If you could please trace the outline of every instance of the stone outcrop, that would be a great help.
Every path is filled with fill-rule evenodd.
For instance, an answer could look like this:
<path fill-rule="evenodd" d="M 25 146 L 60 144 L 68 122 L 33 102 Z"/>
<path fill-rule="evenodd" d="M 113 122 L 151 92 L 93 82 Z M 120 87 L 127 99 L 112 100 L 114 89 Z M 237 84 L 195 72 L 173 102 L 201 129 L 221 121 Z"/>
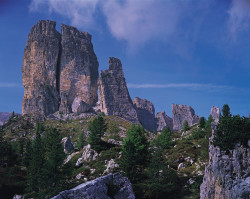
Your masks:
<path fill-rule="evenodd" d="M 145 99 L 142 99 L 138 97 L 136 97 L 133 101 L 133 103 L 136 108 L 137 113 L 139 121 L 144 128 L 152 132 L 153 131 L 156 129 L 155 118 L 155 110 L 154 106 L 152 102 Z"/>
<path fill-rule="evenodd" d="M 133 122 L 138 123 L 138 116 L 135 108 L 134 107 L 128 91 L 122 68 L 122 65 L 119 59 L 111 57 L 110 59 L 109 57 L 109 69 L 101 72 L 99 80 L 99 93 L 100 107 L 101 111 L 105 113 L 105 115 L 114 115 L 119 116 Z"/>
<path fill-rule="evenodd" d="M 95 150 L 91 149 L 91 147 L 89 143 L 88 145 L 83 147 L 83 152 L 81 158 L 78 159 L 76 165 L 77 166 L 81 166 L 84 162 L 88 162 L 91 161 L 96 160 L 99 155 Z"/>
<path fill-rule="evenodd" d="M 54 113 L 59 110 L 64 113 L 72 113 L 72 104 L 76 98 L 80 99 L 80 103 L 85 103 L 91 106 L 97 102 L 98 98 L 97 93 L 98 69 L 99 65 L 91 41 L 91 35 L 86 32 L 82 32 L 73 27 L 64 25 L 61 26 L 62 35 L 56 29 L 56 22 L 40 20 L 36 25 L 31 28 L 25 48 L 23 61 L 22 74 L 23 83 L 25 90 L 22 105 L 22 114 L 32 114 L 46 116 Z"/>
<path fill-rule="evenodd" d="M 187 121 L 189 126 L 191 126 L 195 124 L 199 123 L 199 116 L 196 115 L 194 110 L 193 108 L 189 106 L 183 105 L 172 104 L 172 112 L 173 126 L 173 130 L 180 131 L 185 120 Z"/>
<path fill-rule="evenodd" d="M 218 123 L 219 121 L 219 119 L 221 115 L 220 109 L 218 107 L 212 106 L 210 113 L 210 114 L 212 117 L 215 123 Z"/>
<path fill-rule="evenodd" d="M 83 101 L 82 101 L 80 97 L 76 97 L 73 102 L 72 105 L 72 112 L 75 113 L 85 113 L 91 110 L 91 106 Z"/>
<path fill-rule="evenodd" d="M 120 174 L 118 173 L 114 173 L 116 174 L 110 174 L 82 184 L 70 190 L 67 190 L 62 192 L 58 195 L 52 198 L 53 199 L 64 199 L 62 198 L 72 199 L 93 198 L 108 199 L 112 198 L 117 199 L 135 199 L 135 196 L 133 192 L 132 185 L 129 180 L 128 178 L 124 177 Z M 109 194 L 112 193 L 111 195 Z"/>
<path fill-rule="evenodd" d="M 171 119 L 168 115 L 167 116 L 165 112 L 158 112 L 156 116 L 157 124 L 157 131 L 162 131 L 165 126 L 166 128 L 169 127 L 172 132 L 173 128 L 173 122 L 172 117 Z"/>
<path fill-rule="evenodd" d="M 214 133 L 214 129 L 213 127 L 212 136 L 210 139 L 209 150 L 209 163 L 205 169 L 205 173 L 202 184 L 200 188 L 200 198 L 203 199 L 219 198 L 226 199 L 245 199 L 249 198 L 250 194 L 250 179 L 249 175 L 250 171 L 250 139 L 248 142 L 248 147 L 236 145 L 235 149 L 230 152 L 230 154 L 227 154 L 218 147 L 213 146 L 211 143 Z"/>
<path fill-rule="evenodd" d="M 7 122 L 9 119 L 12 113 L 8 112 L 0 112 L 0 125 L 3 125 L 3 123 Z"/>
<path fill-rule="evenodd" d="M 74 149 L 74 147 L 70 139 L 71 138 L 65 137 L 61 139 L 63 140 L 61 141 L 63 145 L 64 149 L 65 154 L 66 153 L 69 153 L 73 151 Z"/>
<path fill-rule="evenodd" d="M 60 60 L 60 94 L 61 98 L 60 111 L 64 113 L 70 113 L 72 104 L 75 98 L 78 97 L 84 102 L 92 106 L 98 101 L 97 90 L 98 87 L 97 84 L 99 74 L 98 73 L 98 68 L 99 64 L 95 55 L 91 41 L 91 35 L 86 32 L 82 32 L 73 27 L 65 25 L 61 25 L 62 37 L 61 46 L 62 50 Z"/>
<path fill-rule="evenodd" d="M 58 58 L 59 60 L 60 44 L 61 38 L 60 34 L 56 29 L 56 23 L 51 21 L 40 21 L 34 26 L 33 26 L 29 34 L 27 42 L 24 51 L 22 74 L 23 85 L 25 90 L 23 99 L 22 104 L 22 114 L 32 113 L 42 115 L 47 115 L 53 113 L 57 111 L 59 107 L 59 86 L 58 82 L 57 75 L 59 71 Z"/>

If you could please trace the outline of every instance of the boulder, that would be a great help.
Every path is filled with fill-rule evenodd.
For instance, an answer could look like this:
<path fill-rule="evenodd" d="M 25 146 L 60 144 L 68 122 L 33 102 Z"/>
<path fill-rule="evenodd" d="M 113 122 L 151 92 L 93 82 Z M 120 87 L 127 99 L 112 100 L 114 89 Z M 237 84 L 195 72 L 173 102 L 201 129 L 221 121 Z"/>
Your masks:
<path fill-rule="evenodd" d="M 128 178 L 122 176 L 122 175 L 118 173 L 112 174 L 112 173 L 107 175 L 88 182 L 82 184 L 70 190 L 67 190 L 62 192 L 56 196 L 51 199 L 61 199 L 65 198 L 70 199 L 94 198 L 107 199 L 113 198 L 118 199 L 135 199 L 135 196 L 133 192 L 132 185 L 129 180 Z"/>
<path fill-rule="evenodd" d="M 221 115 L 220 109 L 218 107 L 212 106 L 210 113 L 210 114 L 212 117 L 215 123 L 218 123 L 219 121 L 219 119 Z"/>
<path fill-rule="evenodd" d="M 64 152 L 67 153 L 71 153 L 69 152 L 74 151 L 74 147 L 70 139 L 71 138 L 66 137 L 62 138 L 62 141 L 61 141 L 64 147 Z"/>
<path fill-rule="evenodd" d="M 60 44 L 61 38 L 60 34 L 56 29 L 56 22 L 46 20 L 40 20 L 37 24 L 33 26 L 29 34 L 24 51 L 23 63 L 22 70 L 22 78 L 24 89 L 24 95 L 22 103 L 22 114 L 30 114 L 28 113 L 39 115 L 48 115 L 57 111 L 59 106 L 59 85 L 57 79 L 57 74 L 59 73 L 59 69 L 58 60 L 60 56 Z"/>
<path fill-rule="evenodd" d="M 111 57 L 110 59 L 109 57 L 109 69 L 101 72 L 99 80 L 99 90 L 100 110 L 106 115 L 114 115 L 119 116 L 123 118 L 132 122 L 137 123 L 139 122 L 137 113 L 135 108 L 134 107 L 128 91 L 127 86 L 123 72 L 122 67 L 122 65 L 119 59 Z"/>
<path fill-rule="evenodd" d="M 91 107 L 91 106 L 86 103 L 85 102 L 80 99 L 82 98 L 76 97 L 73 102 L 72 105 L 72 112 L 77 113 L 84 113 L 90 111 Z"/>
<path fill-rule="evenodd" d="M 250 194 L 250 179 L 249 175 L 250 171 L 250 147 L 245 147 L 238 145 L 230 152 L 230 155 L 226 155 L 225 151 L 221 151 L 219 147 L 213 146 L 211 142 L 214 136 L 215 130 L 213 126 L 212 133 L 212 137 L 210 138 L 209 151 L 209 162 L 205 169 L 205 173 L 204 175 L 203 182 L 200 187 L 200 198 L 203 199 L 217 198 L 238 199 L 245 199 L 249 198 Z"/>
<path fill-rule="evenodd" d="M 95 150 L 91 149 L 91 147 L 89 143 L 88 145 L 83 147 L 83 152 L 81 158 L 78 159 L 76 165 L 76 166 L 80 166 L 81 165 L 85 162 L 87 162 L 91 161 L 96 160 L 99 155 Z"/>
<path fill-rule="evenodd" d="M 165 126 L 166 128 L 169 127 L 172 132 L 173 128 L 173 122 L 172 117 L 171 119 L 168 115 L 167 116 L 165 112 L 158 112 L 156 116 L 157 124 L 157 131 L 162 131 Z"/>
<path fill-rule="evenodd" d="M 80 31 L 71 26 L 63 25 L 61 27 L 61 32 L 62 36 L 61 43 L 60 70 L 60 92 L 61 102 L 59 110 L 64 113 L 68 113 L 72 112 L 71 108 L 73 102 L 76 97 L 80 98 L 80 100 L 91 106 L 95 105 L 98 100 L 97 89 L 98 88 L 97 83 L 99 74 L 98 71 L 99 64 L 96 56 L 94 52 L 93 46 L 91 41 L 92 37 L 89 33 Z"/>
<path fill-rule="evenodd" d="M 183 124 L 185 120 L 187 121 L 189 126 L 191 126 L 195 124 L 199 123 L 199 116 L 196 115 L 194 110 L 193 108 L 189 106 L 183 105 L 172 104 L 172 112 L 173 126 L 173 130 L 178 131 L 180 131 L 182 128 Z"/>
<path fill-rule="evenodd" d="M 144 128 L 151 132 L 155 130 L 156 129 L 155 118 L 155 110 L 154 106 L 151 101 L 145 100 L 147 99 L 142 99 L 138 97 L 136 97 L 133 101 L 133 103 L 136 108 L 137 113 L 139 121 Z"/>
<path fill-rule="evenodd" d="M 111 161 L 106 161 L 106 166 L 105 164 L 106 168 L 107 169 L 105 169 L 103 174 L 107 174 L 113 171 L 114 169 L 119 167 L 119 166 L 114 160 L 114 159 L 109 160 Z"/>

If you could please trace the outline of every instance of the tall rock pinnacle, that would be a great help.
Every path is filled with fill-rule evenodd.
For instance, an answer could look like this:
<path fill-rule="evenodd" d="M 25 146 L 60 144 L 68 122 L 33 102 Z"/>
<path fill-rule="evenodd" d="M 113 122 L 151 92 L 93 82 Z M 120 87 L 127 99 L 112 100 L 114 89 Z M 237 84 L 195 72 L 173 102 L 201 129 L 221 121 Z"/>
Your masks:
<path fill-rule="evenodd" d="M 61 100 L 60 111 L 67 113 L 72 111 L 71 108 L 73 102 L 76 97 L 80 98 L 84 102 L 92 106 L 98 101 L 97 90 L 98 88 L 97 83 L 99 74 L 98 69 L 99 64 L 96 56 L 94 52 L 92 43 L 91 42 L 91 35 L 86 32 L 82 32 L 71 26 L 61 25 L 62 33 L 62 50 L 60 62 L 60 92 Z"/>
<path fill-rule="evenodd" d="M 119 59 L 111 57 L 110 59 L 109 57 L 109 69 L 104 71 L 101 71 L 101 74 L 99 80 L 99 93 L 100 107 L 101 111 L 105 113 L 107 115 L 114 115 L 119 116 L 133 122 L 138 123 L 138 116 L 135 108 L 134 107 L 128 91 L 126 83 L 122 69 L 122 65 Z"/>
<path fill-rule="evenodd" d="M 53 113 L 58 110 L 59 104 L 59 94 L 57 86 L 57 80 L 56 75 L 58 71 L 58 62 L 57 64 L 60 48 L 60 39 L 61 41 L 60 33 L 56 31 L 56 23 L 51 21 L 39 21 L 36 25 L 32 27 L 31 31 L 29 34 L 27 42 L 25 47 L 24 54 L 22 72 L 22 76 L 23 84 L 25 89 L 24 93 L 24 97 L 22 103 L 22 114 L 33 113 L 41 115 L 47 115 Z"/>

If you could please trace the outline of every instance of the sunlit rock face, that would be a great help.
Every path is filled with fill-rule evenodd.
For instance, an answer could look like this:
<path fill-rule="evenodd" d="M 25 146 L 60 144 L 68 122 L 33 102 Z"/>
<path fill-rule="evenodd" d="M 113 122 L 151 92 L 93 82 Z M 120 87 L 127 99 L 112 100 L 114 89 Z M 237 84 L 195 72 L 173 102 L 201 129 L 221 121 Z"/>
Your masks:
<path fill-rule="evenodd" d="M 135 107 L 134 107 L 128 91 L 122 68 L 122 65 L 119 59 L 112 57 L 110 58 L 109 59 L 109 69 L 101 72 L 99 80 L 99 94 L 100 106 L 101 112 L 105 113 L 105 115 L 114 115 L 119 116 L 128 120 L 132 122 L 137 123 L 139 122 L 137 113 Z"/>
<path fill-rule="evenodd" d="M 43 20 L 38 22 L 35 26 L 33 26 L 29 34 L 27 42 L 25 47 L 23 60 L 22 75 L 23 85 L 25 90 L 23 99 L 22 104 L 22 114 L 33 113 L 43 115 L 47 115 L 53 113 L 58 110 L 59 104 L 59 94 L 57 78 L 57 74 L 59 69 L 58 62 L 59 55 L 60 49 L 60 44 L 61 38 L 60 33 L 56 31 L 56 23 L 51 21 L 45 21 Z"/>
<path fill-rule="evenodd" d="M 168 128 L 169 127 L 172 132 L 173 129 L 173 122 L 172 117 L 171 119 L 168 115 L 167 116 L 165 112 L 158 112 L 156 116 L 157 126 L 157 131 L 161 131 L 165 128 Z"/>
<path fill-rule="evenodd" d="M 212 117 L 215 123 L 218 123 L 219 121 L 219 119 L 221 115 L 220 109 L 218 107 L 212 106 L 210 113 L 210 114 Z"/>
<path fill-rule="evenodd" d="M 173 126 L 173 130 L 178 131 L 180 131 L 182 128 L 183 124 L 185 120 L 187 121 L 189 126 L 191 126 L 195 124 L 199 123 L 199 116 L 196 115 L 194 110 L 193 108 L 189 106 L 183 105 L 172 104 L 172 112 Z"/>
<path fill-rule="evenodd" d="M 97 90 L 98 88 L 97 83 L 99 74 L 98 73 L 98 68 L 99 64 L 96 56 L 94 52 L 92 43 L 91 42 L 91 36 L 89 33 L 80 31 L 73 27 L 65 25 L 61 25 L 62 35 L 61 48 L 62 50 L 60 60 L 60 94 L 61 100 L 60 111 L 64 113 L 72 112 L 71 108 L 73 102 L 76 97 L 80 98 L 81 100 L 89 105 L 93 106 L 98 101 Z"/>

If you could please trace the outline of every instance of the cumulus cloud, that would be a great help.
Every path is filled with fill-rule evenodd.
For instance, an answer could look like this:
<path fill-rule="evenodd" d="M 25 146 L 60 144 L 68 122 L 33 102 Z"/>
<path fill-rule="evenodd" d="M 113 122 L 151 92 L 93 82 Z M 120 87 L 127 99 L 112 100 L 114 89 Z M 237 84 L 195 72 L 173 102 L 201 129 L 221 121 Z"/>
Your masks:
<path fill-rule="evenodd" d="M 97 4 L 99 0 L 32 0 L 30 5 L 29 8 L 31 12 L 42 12 L 46 10 L 47 10 L 51 13 L 55 13 L 65 17 L 70 20 L 72 25 L 80 27 L 94 27 L 95 23 L 94 14 L 95 13 Z"/>
<path fill-rule="evenodd" d="M 138 84 L 128 83 L 128 87 L 131 88 L 139 89 L 142 88 L 146 89 L 149 88 L 182 88 L 196 90 L 206 90 L 213 91 L 238 90 L 244 90 L 235 87 L 224 85 L 205 84 L 193 83 L 183 83 L 175 84 L 177 83 L 163 84 Z M 246 91 L 245 89 L 244 91 Z"/>
<path fill-rule="evenodd" d="M 233 39 L 236 39 L 238 33 L 247 29 L 250 27 L 250 0 L 232 0 L 232 3 L 230 8 L 228 12 L 229 16 L 229 24 L 230 34 Z"/>

